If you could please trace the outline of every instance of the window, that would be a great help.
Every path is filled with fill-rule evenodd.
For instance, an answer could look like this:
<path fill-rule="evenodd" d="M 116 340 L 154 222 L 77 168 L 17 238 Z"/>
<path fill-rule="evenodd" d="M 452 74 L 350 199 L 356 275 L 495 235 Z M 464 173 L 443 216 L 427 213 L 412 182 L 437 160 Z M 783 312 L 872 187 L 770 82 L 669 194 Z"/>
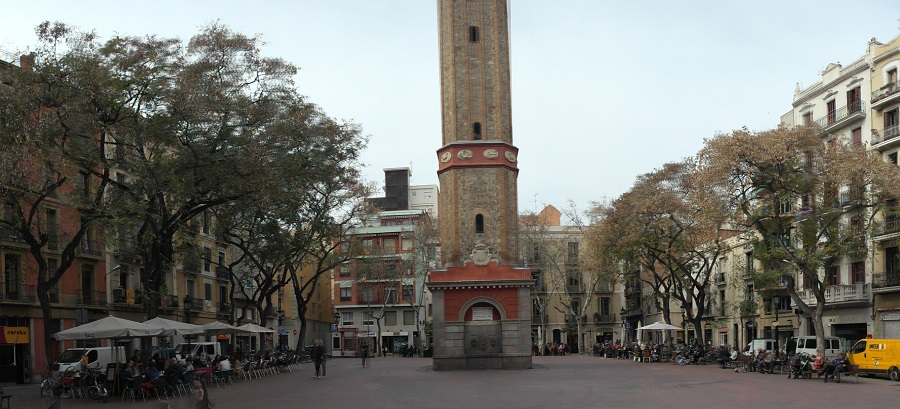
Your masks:
<path fill-rule="evenodd" d="M 207 247 L 204 247 L 203 250 L 204 271 L 211 271 L 211 248 Z"/>
<path fill-rule="evenodd" d="M 211 283 L 204 283 L 204 300 L 208 301 L 212 300 L 212 287 Z"/>
<path fill-rule="evenodd" d="M 342 278 L 350 277 L 350 264 L 346 262 L 342 263 L 339 267 L 339 277 L 344 277 Z"/>
<path fill-rule="evenodd" d="M 57 209 L 45 209 L 46 223 L 47 245 L 48 250 L 57 250 L 59 243 L 59 223 Z"/>
<path fill-rule="evenodd" d="M 856 128 L 851 131 L 851 140 L 852 146 L 857 147 L 861 146 L 862 142 L 862 139 L 861 128 Z"/>
<path fill-rule="evenodd" d="M 860 87 L 857 87 L 847 91 L 847 104 L 849 113 L 855 113 L 860 111 L 862 107 L 861 102 L 861 96 Z"/>
<path fill-rule="evenodd" d="M 85 199 L 90 197 L 90 176 L 87 172 L 81 171 L 78 176 L 78 188 L 80 192 Z"/>
<path fill-rule="evenodd" d="M 226 254 L 223 250 L 218 252 L 218 257 L 217 262 L 219 267 L 225 267 L 227 263 L 226 262 Z"/>
<path fill-rule="evenodd" d="M 403 311 L 403 324 L 406 325 L 415 325 L 415 318 L 414 311 L 408 310 L 407 311 Z"/>
<path fill-rule="evenodd" d="M 384 289 L 384 297 L 385 303 L 389 304 L 393 304 L 397 302 L 396 295 L 396 288 L 389 287 Z"/>
<path fill-rule="evenodd" d="M 364 316 L 363 320 L 362 325 L 374 325 L 374 320 L 373 313 L 370 311 L 366 311 L 365 313 L 364 311 Z"/>
<path fill-rule="evenodd" d="M 812 122 L 812 113 L 810 112 L 808 112 L 802 115 L 802 124 L 805 125 L 810 125 Z"/>
<path fill-rule="evenodd" d="M 831 266 L 826 268 L 826 277 L 830 285 L 840 285 L 840 270 L 839 266 Z"/>
<path fill-rule="evenodd" d="M 568 242 L 568 258 L 567 260 L 569 264 L 577 264 L 579 256 L 579 242 Z"/>
<path fill-rule="evenodd" d="M 20 256 L 12 254 L 6 254 L 4 261 L 5 295 L 8 299 L 18 299 L 19 291 L 20 276 L 19 272 L 21 267 L 21 260 Z"/>
<path fill-rule="evenodd" d="M 895 68 L 891 69 L 886 72 L 887 76 L 887 85 L 892 85 L 896 83 L 898 78 L 897 75 L 897 70 L 898 69 Z"/>
<path fill-rule="evenodd" d="M 402 288 L 402 294 L 403 300 L 408 301 L 412 301 L 414 300 L 413 295 L 413 286 L 409 285 L 403 285 Z"/>
<path fill-rule="evenodd" d="M 790 199 L 785 199 L 787 200 L 781 200 L 779 203 L 779 214 L 788 214 L 792 213 L 792 204 Z"/>
<path fill-rule="evenodd" d="M 468 30 L 469 36 L 469 42 L 472 43 L 477 43 L 479 40 L 479 28 L 476 26 L 470 26 Z"/>
<path fill-rule="evenodd" d="M 353 324 L 353 312 L 342 312 L 341 315 L 341 325 L 346 326 L 354 325 Z"/>
<path fill-rule="evenodd" d="M 350 287 L 343 287 L 345 288 L 340 288 L 340 301 L 347 302 L 352 300 L 352 292 Z"/>
<path fill-rule="evenodd" d="M 385 251 L 389 253 L 393 253 L 396 252 L 396 245 L 397 241 L 396 238 L 390 237 L 392 238 L 384 238 L 383 241 L 383 247 Z"/>
<path fill-rule="evenodd" d="M 395 311 L 386 311 L 384 317 L 385 325 L 388 326 L 396 326 L 397 324 L 397 315 Z"/>
<path fill-rule="evenodd" d="M 827 124 L 831 124 L 835 122 L 836 118 L 836 105 L 835 100 L 831 100 L 826 103 L 827 115 Z"/>
<path fill-rule="evenodd" d="M 411 251 L 413 247 L 413 239 L 404 238 L 402 239 L 401 240 L 401 249 L 404 251 Z"/>
<path fill-rule="evenodd" d="M 202 216 L 202 231 L 205 235 L 210 233 L 211 220 L 211 216 L 209 211 L 203 211 Z"/>
<path fill-rule="evenodd" d="M 373 294 L 373 288 L 371 287 L 363 287 L 362 290 L 362 294 L 363 302 L 368 303 L 370 303 L 374 301 Z"/>
<path fill-rule="evenodd" d="M 610 315 L 611 298 L 607 297 L 602 297 L 600 298 L 599 309 L 599 313 L 602 315 Z"/>
<path fill-rule="evenodd" d="M 483 234 L 484 232 L 484 219 L 482 214 L 477 214 L 475 218 L 475 230 L 476 234 Z"/>
<path fill-rule="evenodd" d="M 228 296 L 228 291 L 227 286 L 221 285 L 218 287 L 220 288 L 219 293 L 219 300 L 220 304 L 228 304 L 229 297 Z M 228 308 L 226 307 L 220 307 L 223 308 Z"/>
<path fill-rule="evenodd" d="M 473 124 L 473 140 L 481 140 L 482 138 L 481 125 L 478 121 Z"/>
<path fill-rule="evenodd" d="M 851 283 L 861 283 L 865 282 L 865 261 L 855 262 L 851 263 Z"/>
<path fill-rule="evenodd" d="M 883 123 L 884 125 L 884 135 L 881 136 L 886 139 L 891 138 L 897 135 L 897 131 L 898 119 L 900 119 L 900 115 L 898 115 L 898 109 L 893 109 L 884 113 Z"/>
<path fill-rule="evenodd" d="M 190 279 L 189 278 L 186 282 L 185 290 L 186 294 L 189 298 L 194 298 L 195 296 L 195 284 L 194 280 Z"/>
<path fill-rule="evenodd" d="M 895 152 L 888 155 L 888 162 L 895 165 L 900 165 L 900 162 L 898 162 L 898 152 Z"/>

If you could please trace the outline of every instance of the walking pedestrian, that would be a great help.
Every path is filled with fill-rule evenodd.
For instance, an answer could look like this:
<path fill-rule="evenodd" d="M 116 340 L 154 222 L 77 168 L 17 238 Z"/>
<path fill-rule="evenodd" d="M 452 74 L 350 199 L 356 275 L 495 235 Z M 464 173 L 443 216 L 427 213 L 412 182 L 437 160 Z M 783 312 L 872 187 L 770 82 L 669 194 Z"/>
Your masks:
<path fill-rule="evenodd" d="M 320 339 L 315 339 L 310 353 L 315 367 L 315 379 L 325 378 L 326 366 L 326 360 L 324 342 Z"/>
<path fill-rule="evenodd" d="M 368 367 L 369 349 L 368 343 L 367 341 L 363 341 L 360 345 L 360 355 L 362 359 L 362 367 L 364 368 Z"/>

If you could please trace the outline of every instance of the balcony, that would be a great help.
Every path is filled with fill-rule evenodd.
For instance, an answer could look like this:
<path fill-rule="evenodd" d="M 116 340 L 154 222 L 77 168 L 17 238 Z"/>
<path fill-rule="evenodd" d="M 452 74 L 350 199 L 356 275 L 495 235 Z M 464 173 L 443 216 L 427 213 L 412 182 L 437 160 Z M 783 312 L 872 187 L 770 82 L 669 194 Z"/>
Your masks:
<path fill-rule="evenodd" d="M 532 317 L 532 323 L 533 325 L 537 325 L 548 324 L 548 318 L 546 314 L 545 313 L 542 317 L 541 315 L 533 314 Z"/>
<path fill-rule="evenodd" d="M 891 82 L 872 92 L 871 104 L 873 109 L 878 109 L 896 100 L 900 97 L 900 82 Z"/>
<path fill-rule="evenodd" d="M 568 324 L 576 324 L 578 320 L 576 316 L 571 314 L 567 315 L 566 314 L 565 322 Z M 587 322 L 587 317 L 583 316 L 581 318 L 581 323 L 583 324 Z"/>
<path fill-rule="evenodd" d="M 216 278 L 223 281 L 230 281 L 232 276 L 231 273 L 227 267 L 220 266 L 216 266 L 215 268 Z"/>
<path fill-rule="evenodd" d="M 610 293 L 614 291 L 614 283 L 608 282 L 601 282 L 596 284 L 595 291 L 597 293 Z"/>
<path fill-rule="evenodd" d="M 36 293 L 36 285 L 31 285 L 19 284 L 10 286 L 0 282 L 0 302 L 32 303 L 33 303 L 37 300 Z"/>
<path fill-rule="evenodd" d="M 103 307 L 107 306 L 107 295 L 106 291 L 92 290 L 87 290 L 79 289 L 76 294 L 76 304 L 88 306 L 94 306 Z"/>
<path fill-rule="evenodd" d="M 178 308 L 180 303 L 178 297 L 174 295 L 168 295 L 160 300 L 160 309 L 170 311 Z"/>
<path fill-rule="evenodd" d="M 892 272 L 885 272 L 877 273 L 873 274 L 873 280 L 872 285 L 873 289 L 877 289 L 893 287 L 900 287 L 900 271 L 894 271 Z"/>
<path fill-rule="evenodd" d="M 584 291 L 584 287 L 579 284 L 567 284 L 565 288 L 566 293 L 571 294 L 583 293 Z"/>
<path fill-rule="evenodd" d="M 217 316 L 222 317 L 224 317 L 231 316 L 232 312 L 231 311 L 231 307 L 232 307 L 230 303 L 223 302 L 219 302 L 217 306 L 218 306 L 217 311 Z"/>
<path fill-rule="evenodd" d="M 889 237 L 879 237 L 882 236 L 887 236 L 895 234 L 900 232 L 900 217 L 891 217 L 884 220 L 883 224 L 877 227 L 874 234 L 875 240 L 880 241 L 887 238 Z"/>
<path fill-rule="evenodd" d="M 714 280 L 715 284 L 719 285 L 723 285 L 726 284 L 725 275 L 724 273 L 719 273 L 714 275 Z"/>
<path fill-rule="evenodd" d="M 89 256 L 99 258 L 103 256 L 103 246 L 99 242 L 87 240 L 82 240 L 77 250 L 80 256 Z"/>
<path fill-rule="evenodd" d="M 871 145 L 877 149 L 883 151 L 900 143 L 900 125 L 895 125 L 882 129 L 881 131 L 875 130 L 872 131 L 871 141 Z"/>
<path fill-rule="evenodd" d="M 602 314 L 596 313 L 593 315 L 594 323 L 597 324 L 602 324 L 617 323 L 615 314 Z"/>
<path fill-rule="evenodd" d="M 184 299 L 184 303 L 183 305 L 185 311 L 204 311 L 204 300 L 198 298 L 186 296 Z"/>
<path fill-rule="evenodd" d="M 839 304 L 843 306 L 858 306 L 868 304 L 871 300 L 871 284 L 867 283 L 858 283 L 846 285 L 837 285 L 829 286 L 825 292 L 825 304 Z M 812 306 L 817 304 L 815 297 L 810 290 L 803 290 L 798 293 L 801 299 L 808 305 Z"/>
<path fill-rule="evenodd" d="M 854 120 L 866 117 L 865 108 L 865 103 L 862 101 L 854 101 L 845 106 L 839 108 L 833 111 L 828 112 L 825 116 L 818 118 L 815 122 L 822 127 L 823 134 L 832 130 L 840 127 Z"/>
<path fill-rule="evenodd" d="M 23 246 L 26 245 L 25 240 L 21 236 L 19 232 L 13 229 L 6 227 L 0 229 L 0 242 L 7 244 L 15 244 Z"/>

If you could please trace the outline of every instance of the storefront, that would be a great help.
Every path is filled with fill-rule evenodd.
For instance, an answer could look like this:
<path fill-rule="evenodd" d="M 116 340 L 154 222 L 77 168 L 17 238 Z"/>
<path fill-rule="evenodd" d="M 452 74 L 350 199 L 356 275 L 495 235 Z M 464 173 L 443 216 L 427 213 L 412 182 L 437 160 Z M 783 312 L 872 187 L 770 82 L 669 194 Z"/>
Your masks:
<path fill-rule="evenodd" d="M 26 375 L 30 375 L 28 369 L 30 358 L 30 332 L 27 326 L 8 326 L 4 327 L 0 327 L 0 383 L 12 383 L 21 384 L 26 382 Z"/>

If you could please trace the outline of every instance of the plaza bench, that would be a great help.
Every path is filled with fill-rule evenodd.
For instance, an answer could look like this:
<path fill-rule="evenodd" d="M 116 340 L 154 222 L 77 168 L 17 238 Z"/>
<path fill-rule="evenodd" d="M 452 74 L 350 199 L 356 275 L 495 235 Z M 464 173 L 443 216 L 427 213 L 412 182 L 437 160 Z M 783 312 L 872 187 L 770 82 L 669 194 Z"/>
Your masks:
<path fill-rule="evenodd" d="M 0 394 L 0 408 L 4 407 L 3 406 L 3 402 L 5 401 L 6 403 L 6 407 L 9 408 L 11 407 L 10 398 L 14 395 L 6 394 Z"/>
<path fill-rule="evenodd" d="M 846 371 L 842 371 L 841 374 L 842 382 L 846 376 L 846 381 L 849 381 L 849 376 L 855 377 L 856 383 L 860 383 L 859 374 L 859 365 L 849 365 Z"/>
<path fill-rule="evenodd" d="M 752 366 L 748 364 L 752 361 L 752 357 L 748 355 L 739 355 L 736 360 L 733 361 L 729 364 L 732 365 L 736 368 L 740 368 L 746 371 L 752 371 Z"/>

